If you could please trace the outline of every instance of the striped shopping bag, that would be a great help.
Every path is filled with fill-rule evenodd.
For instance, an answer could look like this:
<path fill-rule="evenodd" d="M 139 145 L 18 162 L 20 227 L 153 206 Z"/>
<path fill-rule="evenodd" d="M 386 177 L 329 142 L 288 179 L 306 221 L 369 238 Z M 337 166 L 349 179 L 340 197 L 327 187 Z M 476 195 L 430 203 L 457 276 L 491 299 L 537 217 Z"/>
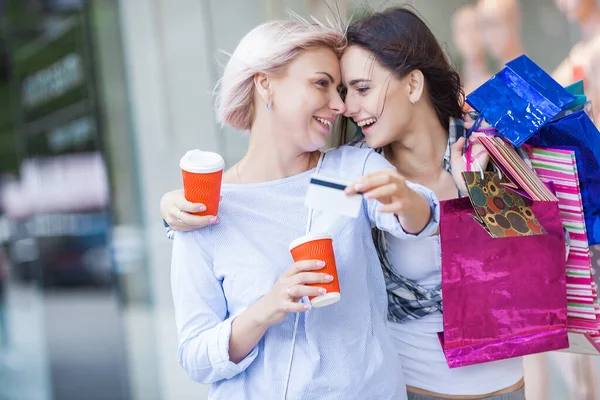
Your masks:
<path fill-rule="evenodd" d="M 556 202 L 557 198 L 552 192 L 529 167 L 510 144 L 500 137 L 496 136 L 482 136 L 477 138 L 485 148 L 490 156 L 503 173 L 511 182 L 502 184 L 502 185 L 528 198 L 533 201 L 547 201 Z"/>
<path fill-rule="evenodd" d="M 594 278 L 591 272 L 591 261 L 582 202 L 579 186 L 579 179 L 574 151 L 565 149 L 529 147 L 531 161 L 537 175 L 544 181 L 552 181 L 559 201 L 559 211 L 564 226 L 569 233 L 570 239 L 570 250 L 566 264 L 567 276 L 567 325 L 570 347 L 564 351 L 569 352 L 600 355 L 600 310 Z"/>

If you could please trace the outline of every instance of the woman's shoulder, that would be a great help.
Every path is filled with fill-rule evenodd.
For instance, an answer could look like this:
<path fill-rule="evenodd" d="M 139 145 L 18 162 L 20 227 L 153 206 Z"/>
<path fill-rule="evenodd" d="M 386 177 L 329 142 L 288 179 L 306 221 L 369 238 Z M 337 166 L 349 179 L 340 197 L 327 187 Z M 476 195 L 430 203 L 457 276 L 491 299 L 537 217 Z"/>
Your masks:
<path fill-rule="evenodd" d="M 385 159 L 373 150 L 367 147 L 357 147 L 346 145 L 326 152 L 324 157 L 322 166 L 323 172 L 353 180 L 364 174 L 367 166 L 372 163 L 375 158 Z"/>
<path fill-rule="evenodd" d="M 179 231 L 174 233 L 173 241 L 174 247 L 174 254 L 192 254 L 192 252 L 207 262 L 212 262 L 214 251 L 214 234 L 215 226 L 208 226 L 206 227 L 188 231 Z"/>
<path fill-rule="evenodd" d="M 352 141 L 347 144 L 346 146 L 360 148 L 364 148 L 368 149 L 370 148 L 365 140 L 364 136 L 359 136 Z"/>
<path fill-rule="evenodd" d="M 372 153 L 376 152 L 367 146 L 365 142 L 357 142 L 355 145 L 353 141 L 353 143 L 336 148 L 328 150 L 326 153 L 326 157 L 330 158 L 345 159 L 351 158 L 358 159 L 364 158 L 365 159 Z"/>

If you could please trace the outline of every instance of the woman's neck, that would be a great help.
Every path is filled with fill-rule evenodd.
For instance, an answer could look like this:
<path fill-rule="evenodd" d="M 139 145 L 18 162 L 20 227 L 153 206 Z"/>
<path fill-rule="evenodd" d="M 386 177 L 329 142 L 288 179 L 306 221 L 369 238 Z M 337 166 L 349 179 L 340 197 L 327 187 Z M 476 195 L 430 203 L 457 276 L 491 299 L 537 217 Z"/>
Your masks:
<path fill-rule="evenodd" d="M 398 172 L 408 180 L 425 185 L 438 180 L 444 171 L 443 164 L 443 158 L 446 151 L 448 139 L 448 131 L 439 121 L 434 111 L 428 118 L 417 117 L 415 125 L 405 132 L 399 135 L 399 139 L 385 147 L 384 151 L 387 159 L 397 168 Z"/>
<path fill-rule="evenodd" d="M 273 130 L 269 129 L 265 129 L 261 131 L 253 128 L 250 134 L 249 144 L 247 153 L 233 169 L 235 169 L 235 178 L 237 178 L 237 183 L 254 183 L 271 181 L 285 178 L 305 172 L 315 167 L 318 161 L 320 152 L 318 150 L 313 152 L 303 152 L 291 147 L 289 141 L 279 135 L 274 134 Z"/>

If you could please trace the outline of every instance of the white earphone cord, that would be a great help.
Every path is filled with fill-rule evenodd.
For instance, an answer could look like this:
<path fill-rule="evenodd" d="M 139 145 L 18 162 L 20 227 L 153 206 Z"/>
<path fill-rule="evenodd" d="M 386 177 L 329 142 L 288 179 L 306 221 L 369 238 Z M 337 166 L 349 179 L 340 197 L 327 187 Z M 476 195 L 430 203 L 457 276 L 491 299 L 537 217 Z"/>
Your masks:
<path fill-rule="evenodd" d="M 287 370 L 286 376 L 284 382 L 284 386 L 282 396 L 282 400 L 285 400 L 287 393 L 293 360 L 293 356 L 295 347 L 295 344 L 300 313 L 296 313 L 293 333 L 288 365 Z M 312 222 L 313 210 L 311 206 L 308 211 L 307 222 L 305 232 L 306 235 L 310 233 Z M 321 153 L 316 169 L 316 174 L 318 174 L 324 157 L 325 153 Z"/>

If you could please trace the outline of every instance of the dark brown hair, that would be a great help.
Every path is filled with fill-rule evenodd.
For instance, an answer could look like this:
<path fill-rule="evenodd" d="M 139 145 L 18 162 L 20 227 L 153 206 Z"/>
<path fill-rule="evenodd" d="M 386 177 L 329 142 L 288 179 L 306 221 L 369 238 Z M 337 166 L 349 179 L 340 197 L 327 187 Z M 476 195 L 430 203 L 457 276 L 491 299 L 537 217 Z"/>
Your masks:
<path fill-rule="evenodd" d="M 347 36 L 349 46 L 356 45 L 370 52 L 379 63 L 394 73 L 397 78 L 401 79 L 414 70 L 419 70 L 423 73 L 426 83 L 426 89 L 441 125 L 448 128 L 450 117 L 462 118 L 462 107 L 464 96 L 459 74 L 451 65 L 445 53 L 432 32 L 422 19 L 411 9 L 404 7 L 391 7 L 382 12 L 370 13 L 359 20 L 354 22 L 348 27 Z"/>

